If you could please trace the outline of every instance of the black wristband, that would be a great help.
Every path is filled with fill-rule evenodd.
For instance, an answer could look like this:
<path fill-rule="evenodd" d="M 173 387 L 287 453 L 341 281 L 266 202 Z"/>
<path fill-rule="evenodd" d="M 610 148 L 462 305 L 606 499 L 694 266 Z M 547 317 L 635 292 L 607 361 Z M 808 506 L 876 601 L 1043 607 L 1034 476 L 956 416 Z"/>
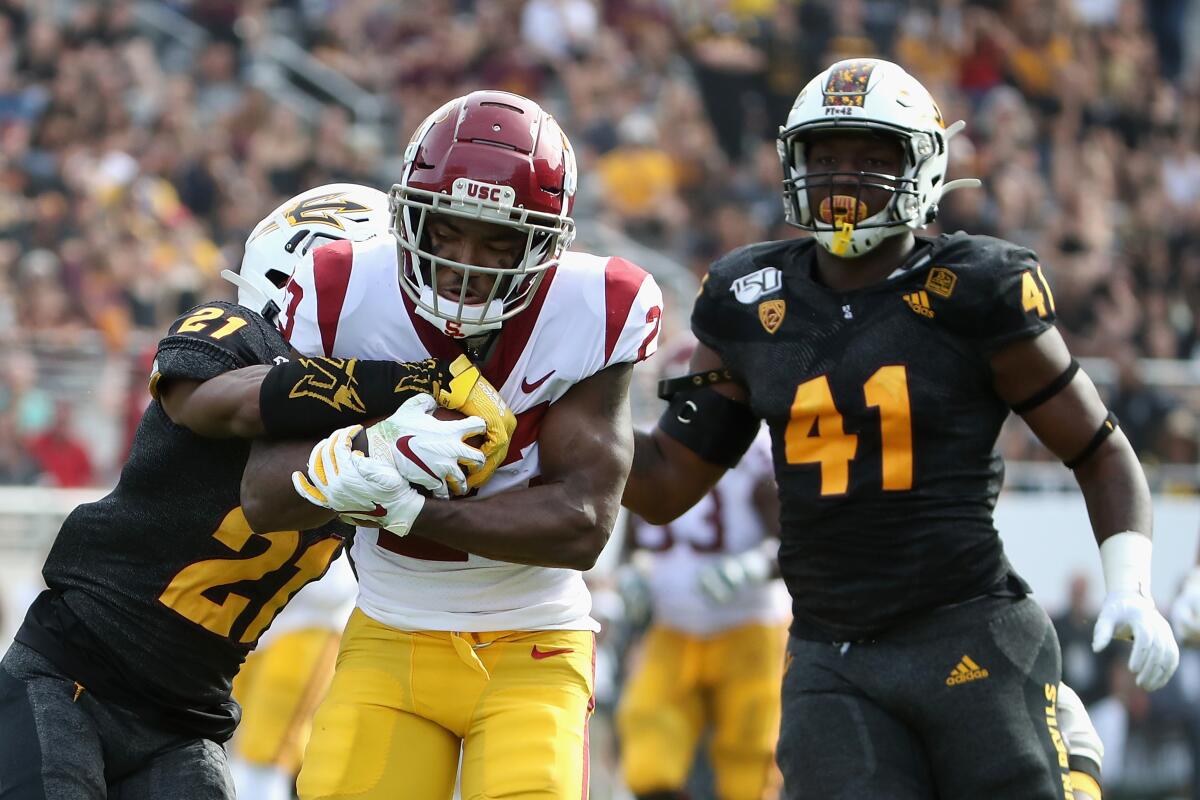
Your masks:
<path fill-rule="evenodd" d="M 732 400 L 707 386 L 677 391 L 657 424 L 660 429 L 708 462 L 729 468 L 735 466 L 749 448 L 760 428 L 760 421 L 746 404 Z"/>
<path fill-rule="evenodd" d="M 413 362 L 367 361 L 323 358 L 300 358 L 274 366 L 263 379 L 259 395 L 260 415 L 267 435 L 274 437 L 297 437 L 327 433 L 341 427 L 388 416 L 406 400 L 419 392 L 437 396 L 450 379 L 449 369 L 436 359 Z"/>

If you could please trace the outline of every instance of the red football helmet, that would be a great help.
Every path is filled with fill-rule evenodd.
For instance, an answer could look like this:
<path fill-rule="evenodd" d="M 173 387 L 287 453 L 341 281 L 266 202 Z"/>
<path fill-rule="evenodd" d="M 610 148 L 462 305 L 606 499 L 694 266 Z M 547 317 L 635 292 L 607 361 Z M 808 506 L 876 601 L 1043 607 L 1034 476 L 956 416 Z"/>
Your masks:
<path fill-rule="evenodd" d="M 544 276 L 574 239 L 575 228 L 570 213 L 577 183 L 577 169 L 571 145 L 555 120 L 533 101 L 515 94 L 497 91 L 477 91 L 448 102 L 421 124 L 405 150 L 402 177 L 390 190 L 392 224 L 400 252 L 402 287 L 420 315 L 449 335 L 461 337 L 495 329 L 528 306 Z M 431 213 L 480 221 L 517 229 L 526 237 L 523 255 L 510 267 L 489 267 L 450 260 L 433 254 L 426 228 Z M 485 303 L 466 304 L 466 287 L 473 273 L 497 276 Z M 457 301 L 438 295 L 437 269 L 461 271 L 463 289 Z"/>

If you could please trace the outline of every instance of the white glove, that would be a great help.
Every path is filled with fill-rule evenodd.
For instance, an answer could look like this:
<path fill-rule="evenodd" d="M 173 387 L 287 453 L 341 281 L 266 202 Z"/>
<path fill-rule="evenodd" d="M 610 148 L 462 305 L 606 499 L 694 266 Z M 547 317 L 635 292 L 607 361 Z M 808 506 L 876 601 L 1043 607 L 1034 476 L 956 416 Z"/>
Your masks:
<path fill-rule="evenodd" d="M 766 554 L 757 548 L 723 558 L 719 561 L 701 570 L 697 579 L 701 589 L 710 601 L 718 605 L 727 603 L 747 586 L 757 586 L 766 582 L 770 576 L 770 561 Z"/>
<path fill-rule="evenodd" d="M 336 431 L 317 444 L 311 452 L 306 473 L 299 471 L 292 472 L 293 486 L 299 495 L 317 506 L 335 511 L 344 522 L 385 528 L 399 536 L 405 536 L 423 507 L 425 498 L 400 476 L 395 468 L 382 465 L 352 448 L 353 437 L 363 428 L 359 424 Z"/>
<path fill-rule="evenodd" d="M 479 416 L 452 420 L 439 420 L 429 414 L 439 406 L 435 398 L 427 394 L 418 394 L 405 402 L 388 418 L 366 429 L 369 457 L 386 467 L 392 467 L 409 483 L 430 490 L 435 497 L 446 499 L 450 494 L 461 495 L 467 492 L 467 481 L 462 464 L 470 471 L 484 465 L 485 456 L 481 451 L 466 444 L 463 440 L 485 432 L 486 424 Z"/>
<path fill-rule="evenodd" d="M 638 564 L 630 562 L 617 568 L 614 574 L 616 589 L 624 607 L 624 617 L 635 626 L 645 625 L 650 619 L 653 603 L 652 592 L 644 570 Z"/>
<path fill-rule="evenodd" d="M 1122 532 L 1108 538 L 1101 544 L 1100 553 L 1108 591 L 1094 628 L 1093 651 L 1098 652 L 1106 648 L 1113 638 L 1132 639 L 1133 644 L 1128 667 L 1135 674 L 1137 685 L 1150 692 L 1164 686 L 1178 667 L 1179 650 L 1166 619 L 1159 613 L 1146 593 L 1150 584 L 1150 559 L 1152 547 L 1150 538 L 1134 532 Z"/>
<path fill-rule="evenodd" d="M 1200 566 L 1193 569 L 1185 581 L 1179 595 L 1172 606 L 1171 617 L 1176 637 L 1181 642 L 1193 644 L 1200 643 Z"/>

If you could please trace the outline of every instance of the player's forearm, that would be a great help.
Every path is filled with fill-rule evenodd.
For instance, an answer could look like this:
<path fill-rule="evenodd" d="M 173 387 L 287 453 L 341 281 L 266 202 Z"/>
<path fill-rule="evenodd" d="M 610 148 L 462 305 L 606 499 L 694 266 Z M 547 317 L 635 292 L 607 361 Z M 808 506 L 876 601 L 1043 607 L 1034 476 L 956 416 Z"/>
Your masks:
<path fill-rule="evenodd" d="M 282 530 L 308 530 L 326 524 L 334 518 L 334 512 L 319 507 L 298 496 L 290 477 L 294 470 L 304 468 L 314 443 L 305 441 L 280 441 L 258 440 L 253 443 L 241 484 L 241 496 L 243 511 L 251 529 L 259 533 Z"/>
<path fill-rule="evenodd" d="M 1152 530 L 1152 508 L 1150 492 L 1144 473 L 1128 441 L 1118 429 L 1085 463 L 1075 469 L 1075 476 L 1084 497 L 1092 527 L 1098 542 L 1102 542 L 1110 536 L 1123 531 L 1136 531 L 1150 537 Z"/>
<path fill-rule="evenodd" d="M 586 499 L 583 492 L 571 491 L 566 483 L 553 483 L 495 495 L 483 499 L 451 501 L 427 500 L 411 531 L 448 546 L 489 558 L 514 563 L 585 570 L 591 568 L 602 550 L 615 523 L 618 507 L 615 497 L 599 500 Z"/>

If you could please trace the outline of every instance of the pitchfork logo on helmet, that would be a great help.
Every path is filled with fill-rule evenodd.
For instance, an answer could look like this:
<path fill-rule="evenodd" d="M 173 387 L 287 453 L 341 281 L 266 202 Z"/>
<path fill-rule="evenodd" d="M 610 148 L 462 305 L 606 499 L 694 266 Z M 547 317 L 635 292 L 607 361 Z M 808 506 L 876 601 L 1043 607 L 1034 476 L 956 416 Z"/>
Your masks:
<path fill-rule="evenodd" d="M 449 336 L 464 337 L 499 328 L 503 322 L 524 310 L 531 302 L 547 271 L 553 267 L 574 238 L 575 228 L 570 214 L 578 178 L 573 151 L 559 125 L 537 103 L 518 95 L 497 91 L 477 91 L 449 102 L 421 123 L 405 151 L 401 180 L 391 188 L 392 229 L 398 243 L 401 267 L 400 284 L 420 315 Z M 437 255 L 429 234 L 430 220 L 441 215 L 492 224 L 520 232 L 524 241 L 511 266 L 470 264 Z M 468 302 L 467 287 L 479 275 L 494 277 L 487 297 L 480 302 Z M 453 298 L 439 293 L 439 270 L 460 272 L 459 291 Z"/>
<path fill-rule="evenodd" d="M 848 106 L 863 107 L 871 74 L 875 67 L 876 61 L 869 59 L 841 61 L 827 72 L 828 76 L 823 93 L 823 106 Z"/>
<path fill-rule="evenodd" d="M 839 257 L 854 258 L 871 251 L 885 239 L 908 230 L 921 229 L 936 218 L 939 199 L 950 190 L 981 185 L 975 178 L 945 182 L 949 141 L 966 126 L 961 120 L 946 128 L 940 110 L 927 89 L 896 64 L 878 59 L 852 59 L 837 62 L 811 80 L 798 96 L 777 141 L 783 172 L 785 217 L 790 224 L 813 233 L 821 245 Z M 903 147 L 906 165 L 902 175 L 861 172 L 808 172 L 805 151 L 810 136 L 833 131 L 867 132 L 896 138 Z M 834 183 L 851 183 L 892 193 L 885 206 L 866 217 L 866 207 L 851 196 L 828 197 L 820 202 L 831 206 L 830 213 L 813 213 L 807 192 L 823 188 L 831 193 Z"/>
<path fill-rule="evenodd" d="M 342 239 L 360 241 L 389 232 L 388 197 L 379 190 L 356 184 L 329 184 L 310 189 L 286 201 L 258 223 L 247 240 L 239 273 L 223 270 L 221 276 L 238 287 L 238 303 L 273 321 L 284 305 L 284 286 L 300 261 L 310 249 Z"/>

